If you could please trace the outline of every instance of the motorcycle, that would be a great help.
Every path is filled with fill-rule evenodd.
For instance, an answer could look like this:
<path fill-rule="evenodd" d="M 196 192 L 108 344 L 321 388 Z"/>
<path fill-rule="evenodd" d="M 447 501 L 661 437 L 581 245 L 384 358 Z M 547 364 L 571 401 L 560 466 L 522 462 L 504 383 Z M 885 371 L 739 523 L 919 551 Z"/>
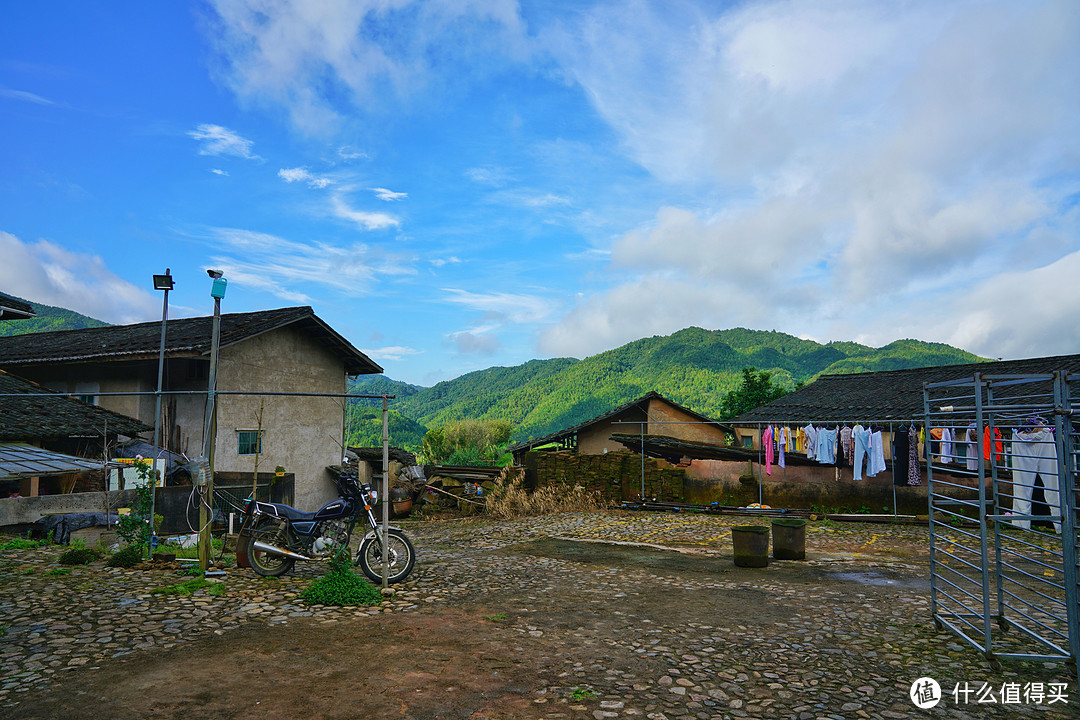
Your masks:
<path fill-rule="evenodd" d="M 278 577 L 290 571 L 297 560 L 313 560 L 328 559 L 341 550 L 348 552 L 353 529 L 362 515 L 370 528 L 360 542 L 354 565 L 358 565 L 372 582 L 381 583 L 383 578 L 383 531 L 372 510 L 377 495 L 368 483 L 359 484 L 354 477 L 341 473 L 335 482 L 340 497 L 312 513 L 306 513 L 284 504 L 248 500 L 237 544 L 238 564 L 242 567 L 249 567 L 262 577 Z M 401 582 L 411 574 L 415 561 L 415 550 L 409 538 L 398 528 L 390 527 L 386 533 L 387 579 L 389 583 Z"/>

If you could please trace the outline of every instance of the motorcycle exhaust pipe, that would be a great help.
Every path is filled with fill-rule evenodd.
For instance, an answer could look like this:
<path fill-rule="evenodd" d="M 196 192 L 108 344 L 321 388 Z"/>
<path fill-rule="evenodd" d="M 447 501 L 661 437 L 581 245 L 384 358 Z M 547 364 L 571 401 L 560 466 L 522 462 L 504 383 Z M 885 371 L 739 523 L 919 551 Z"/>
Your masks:
<path fill-rule="evenodd" d="M 280 555 L 300 560 L 311 560 L 311 557 L 301 554 L 260 541 L 255 541 L 252 546 L 253 550 L 259 551 L 275 555 Z"/>

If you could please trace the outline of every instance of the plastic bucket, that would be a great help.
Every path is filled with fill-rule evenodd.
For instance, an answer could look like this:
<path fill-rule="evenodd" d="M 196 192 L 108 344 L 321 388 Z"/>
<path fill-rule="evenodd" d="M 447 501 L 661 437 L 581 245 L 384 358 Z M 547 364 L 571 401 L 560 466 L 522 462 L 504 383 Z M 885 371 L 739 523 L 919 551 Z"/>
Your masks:
<path fill-rule="evenodd" d="M 737 567 L 766 567 L 768 562 L 769 530 L 768 526 L 737 526 L 732 528 L 731 532 L 734 550 L 734 562 Z"/>
<path fill-rule="evenodd" d="M 805 560 L 805 532 L 806 520 L 793 518 L 783 518 L 772 520 L 773 546 L 773 555 L 776 560 Z"/>

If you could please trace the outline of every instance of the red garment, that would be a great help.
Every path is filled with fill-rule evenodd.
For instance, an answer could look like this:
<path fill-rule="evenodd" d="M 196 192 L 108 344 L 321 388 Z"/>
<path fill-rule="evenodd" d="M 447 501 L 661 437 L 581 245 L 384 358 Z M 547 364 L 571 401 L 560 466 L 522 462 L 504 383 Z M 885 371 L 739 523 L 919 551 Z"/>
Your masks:
<path fill-rule="evenodd" d="M 765 430 L 761 440 L 765 450 L 766 466 L 766 474 L 771 476 L 771 467 L 774 456 L 773 442 L 774 432 L 772 427 L 768 426 Z"/>
<path fill-rule="evenodd" d="M 995 427 L 994 432 L 994 462 L 1000 461 L 1002 457 L 1003 451 L 1002 435 L 999 429 Z M 990 450 L 991 442 L 989 426 L 984 426 L 983 441 L 983 455 L 985 460 L 990 460 L 991 448 Z"/>

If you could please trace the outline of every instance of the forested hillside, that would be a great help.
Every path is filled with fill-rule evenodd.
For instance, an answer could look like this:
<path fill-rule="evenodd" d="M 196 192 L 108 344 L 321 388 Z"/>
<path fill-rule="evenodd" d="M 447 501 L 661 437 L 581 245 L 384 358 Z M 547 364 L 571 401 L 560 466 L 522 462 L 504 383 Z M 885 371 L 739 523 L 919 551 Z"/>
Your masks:
<path fill-rule="evenodd" d="M 581 422 L 654 390 L 706 416 L 720 418 L 722 397 L 738 385 L 744 366 L 772 372 L 774 381 L 792 390 L 797 382 L 810 382 L 822 373 L 846 373 L 977 362 L 983 359 L 947 345 L 904 339 L 877 349 L 851 342 L 822 344 L 773 331 L 757 331 L 740 328 L 715 332 L 693 327 L 669 335 L 642 339 L 580 361 L 570 358 L 531 361 L 517 367 L 497 367 L 468 374 L 413 393 L 400 393 L 392 408 L 428 428 L 465 418 L 504 419 L 515 425 L 514 439 L 538 437 Z M 379 385 L 362 379 L 355 384 L 360 392 L 372 392 Z"/>
<path fill-rule="evenodd" d="M 9 336 L 30 333 L 89 328 L 106 326 L 108 323 L 62 308 L 44 305 L 24 300 L 33 308 L 38 317 L 0 322 L 0 336 Z"/>

